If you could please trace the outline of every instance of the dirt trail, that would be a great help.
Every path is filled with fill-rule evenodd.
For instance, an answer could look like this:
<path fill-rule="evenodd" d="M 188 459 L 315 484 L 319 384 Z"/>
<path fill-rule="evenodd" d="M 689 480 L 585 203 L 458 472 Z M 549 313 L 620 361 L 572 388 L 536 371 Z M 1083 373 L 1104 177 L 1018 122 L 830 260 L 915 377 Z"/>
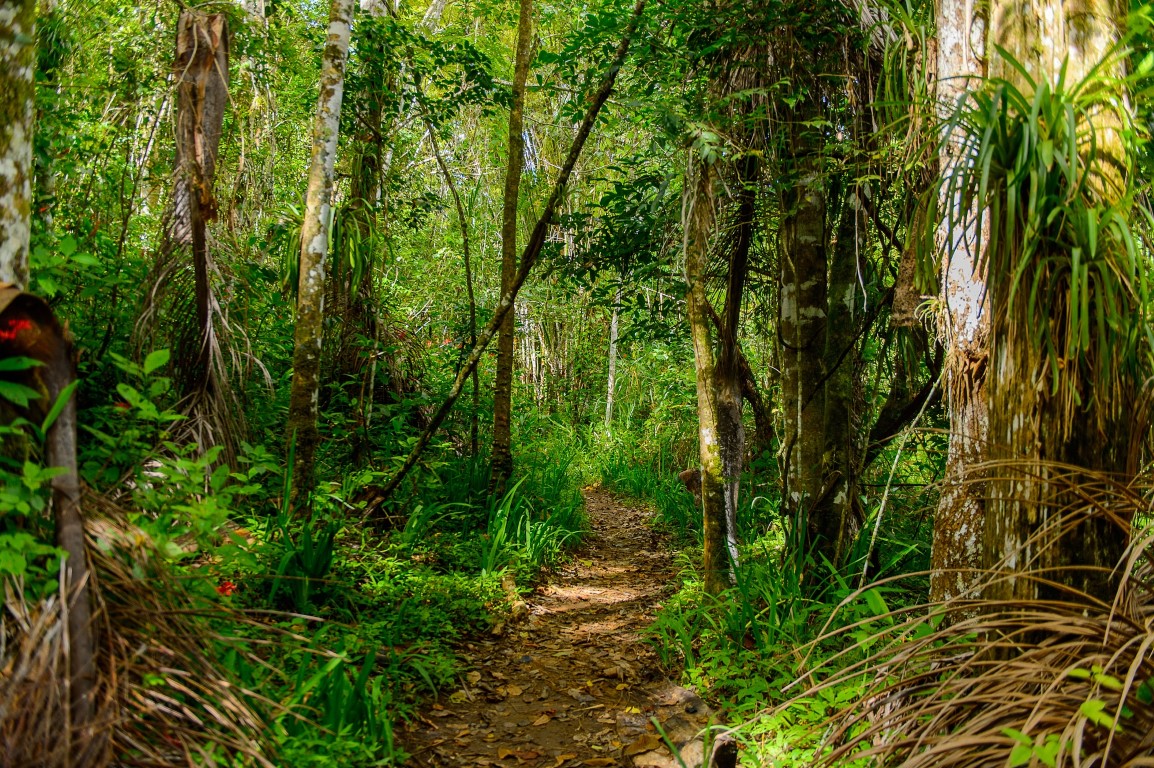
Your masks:
<path fill-rule="evenodd" d="M 654 716 L 670 731 L 687 734 L 699 730 L 709 711 L 697 696 L 669 684 L 659 669 L 655 651 L 640 636 L 662 601 L 671 591 L 676 571 L 664 542 L 648 525 L 649 511 L 623 502 L 599 488 L 585 491 L 592 531 L 576 554 L 527 600 L 528 617 L 509 626 L 501 637 L 472 642 L 461 649 L 469 668 L 462 688 L 420 713 L 402 737 L 411 757 L 406 765 L 433 768 L 468 766 L 518 766 L 572 768 L 579 766 L 662 765 L 670 759 L 649 719 Z"/>

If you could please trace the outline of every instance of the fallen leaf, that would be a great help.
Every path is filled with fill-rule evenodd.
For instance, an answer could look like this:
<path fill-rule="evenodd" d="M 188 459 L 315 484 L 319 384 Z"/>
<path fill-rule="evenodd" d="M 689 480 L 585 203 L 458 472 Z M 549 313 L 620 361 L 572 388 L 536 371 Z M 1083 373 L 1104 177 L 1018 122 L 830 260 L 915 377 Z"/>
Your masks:
<path fill-rule="evenodd" d="M 577 758 L 577 753 L 567 753 L 556 756 L 556 762 L 553 768 L 560 768 L 566 761 Z"/>
<path fill-rule="evenodd" d="M 552 718 L 547 714 L 543 714 L 535 720 L 532 724 L 534 726 L 540 726 L 550 722 Z"/>
<path fill-rule="evenodd" d="M 515 684 L 509 684 L 506 688 L 508 695 L 513 696 L 519 696 L 523 693 L 523 689 L 519 686 Z"/>
<path fill-rule="evenodd" d="M 653 734 L 645 734 L 631 744 L 625 747 L 624 752 L 625 757 L 632 756 L 655 750 L 661 747 L 663 743 L 659 737 Z"/>
<path fill-rule="evenodd" d="M 595 758 L 584 761 L 583 765 L 592 768 L 599 768 L 617 765 L 618 761 L 613 758 Z"/>
<path fill-rule="evenodd" d="M 479 683 L 482 677 L 481 672 L 474 671 L 470 672 L 466 675 L 466 679 L 472 684 L 476 685 L 475 684 Z"/>

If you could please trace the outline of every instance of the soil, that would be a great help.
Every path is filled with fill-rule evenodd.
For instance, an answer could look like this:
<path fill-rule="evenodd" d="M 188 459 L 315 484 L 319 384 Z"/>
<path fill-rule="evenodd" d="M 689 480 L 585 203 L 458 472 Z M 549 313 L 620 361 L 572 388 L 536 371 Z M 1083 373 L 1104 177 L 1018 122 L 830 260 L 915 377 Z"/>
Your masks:
<path fill-rule="evenodd" d="M 401 738 L 411 757 L 405 765 L 424 768 L 456 768 L 460 766 L 517 766 L 569 768 L 580 766 L 677 765 L 650 719 L 655 717 L 675 743 L 690 742 L 712 715 L 700 697 L 667 681 L 653 646 L 642 636 L 662 602 L 672 591 L 677 572 L 667 542 L 650 527 L 651 512 L 596 488 L 585 491 L 592 531 L 572 557 L 514 611 L 522 617 L 497 630 L 501 635 L 465 644 L 460 650 L 468 667 L 459 689 L 427 707 L 411 722 Z M 681 750 L 692 766 L 691 751 L 701 752 L 700 745 Z"/>

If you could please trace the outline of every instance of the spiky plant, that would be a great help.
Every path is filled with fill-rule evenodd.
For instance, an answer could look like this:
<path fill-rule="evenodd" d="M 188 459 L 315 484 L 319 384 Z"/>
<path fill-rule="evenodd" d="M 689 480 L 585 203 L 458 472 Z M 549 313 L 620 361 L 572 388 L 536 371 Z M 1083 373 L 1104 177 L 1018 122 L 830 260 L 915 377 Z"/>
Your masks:
<path fill-rule="evenodd" d="M 1054 480 L 1047 473 L 1052 464 L 1073 465 L 1132 477 L 1139 467 L 1139 450 L 1149 419 L 1149 390 L 1154 346 L 1149 325 L 1148 248 L 1141 235 L 1152 219 L 1144 188 L 1130 169 L 1144 133 L 1124 105 L 1133 81 L 1122 76 L 1124 49 L 1115 48 L 1077 79 L 1067 74 L 1076 68 L 1069 61 L 1054 74 L 1018 61 L 999 47 L 990 69 L 1006 73 L 965 94 L 944 134 L 963 145 L 958 163 L 944 174 L 945 192 L 934 199 L 961 200 L 957 210 L 944 213 L 951 228 L 982 231 L 975 280 L 984 280 L 990 314 L 989 391 L 989 458 L 1005 460 L 1005 472 L 989 480 L 985 532 L 986 562 L 1035 559 L 1039 550 L 1027 546 L 1046 522 L 1040 510 Z M 1081 540 L 1076 547 L 1044 547 L 1053 567 L 1115 563 L 1127 541 L 1108 520 L 1088 516 L 1081 521 Z M 1100 569 L 1062 571 L 1079 590 L 1105 597 L 1113 588 Z M 1030 599 L 1046 592 L 1039 581 L 1009 580 L 992 584 L 993 597 Z"/>

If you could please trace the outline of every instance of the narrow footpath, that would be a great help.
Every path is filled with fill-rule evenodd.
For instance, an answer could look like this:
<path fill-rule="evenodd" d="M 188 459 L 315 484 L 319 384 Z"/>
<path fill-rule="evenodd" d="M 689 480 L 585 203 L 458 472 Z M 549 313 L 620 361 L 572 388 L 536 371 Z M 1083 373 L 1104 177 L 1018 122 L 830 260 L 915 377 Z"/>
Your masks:
<path fill-rule="evenodd" d="M 576 768 L 580 766 L 679 766 L 651 721 L 655 717 L 670 740 L 679 747 L 686 768 L 702 764 L 701 733 L 712 717 L 707 705 L 693 693 L 670 683 L 661 671 L 655 650 L 641 635 L 672 590 L 676 574 L 669 548 L 648 523 L 651 511 L 622 501 L 600 488 L 585 493 L 592 530 L 579 550 L 517 609 L 523 615 L 490 639 L 472 642 L 461 648 L 468 669 L 457 691 L 445 694 L 411 722 L 401 737 L 414 768 L 458 768 L 462 766 L 525 766 L 535 768 Z"/>

